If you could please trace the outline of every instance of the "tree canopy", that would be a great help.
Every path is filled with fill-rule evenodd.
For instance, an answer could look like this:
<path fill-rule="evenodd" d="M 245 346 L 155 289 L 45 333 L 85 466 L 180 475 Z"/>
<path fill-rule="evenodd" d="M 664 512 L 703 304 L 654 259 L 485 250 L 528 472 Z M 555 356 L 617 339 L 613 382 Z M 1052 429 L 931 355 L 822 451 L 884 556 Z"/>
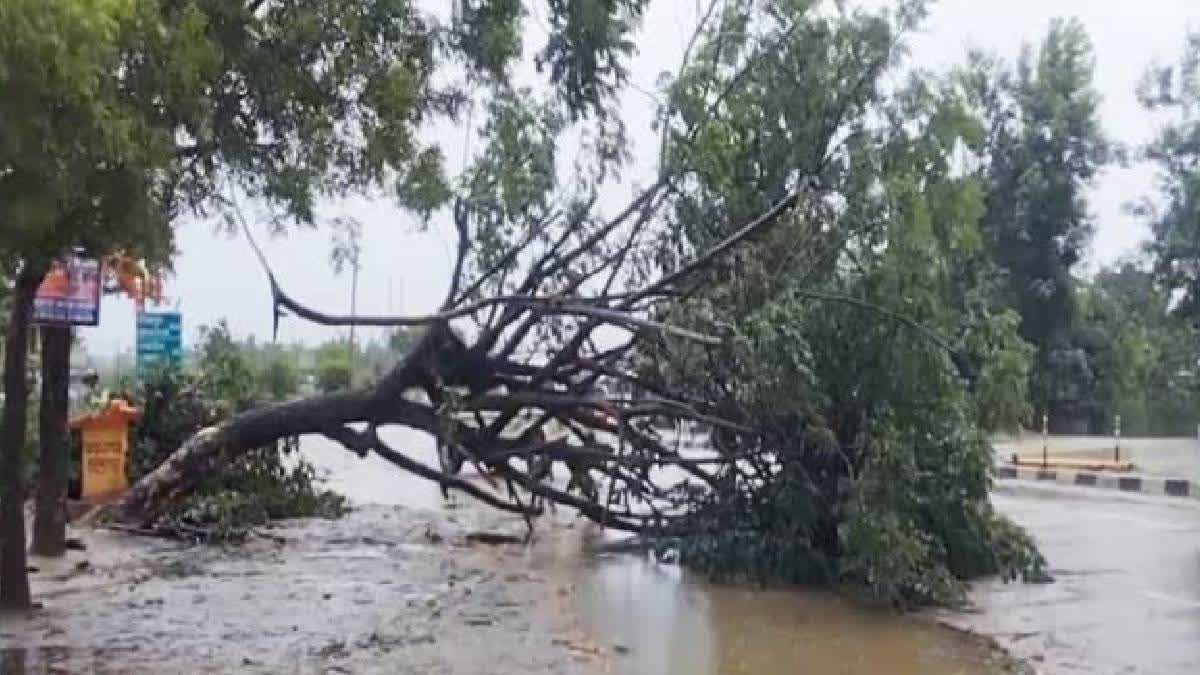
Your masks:
<path fill-rule="evenodd" d="M 1091 405 L 1093 385 L 1088 352 L 1072 340 L 1079 320 L 1075 270 L 1091 240 L 1094 225 L 1086 196 L 1099 170 L 1112 160 L 1113 150 L 1099 123 L 1099 97 L 1093 85 L 1094 58 L 1090 41 L 1079 20 L 1054 21 L 1037 50 L 1027 47 L 1014 68 L 977 53 L 960 75 L 961 85 L 984 131 L 976 173 L 983 182 L 986 198 L 980 228 L 987 244 L 983 264 L 994 266 L 999 280 L 993 292 L 992 304 L 1013 307 L 1021 314 L 1020 334 L 1038 349 L 1029 385 L 1035 411 L 1049 415 L 1053 429 L 1091 430 L 1096 413 Z"/>
<path fill-rule="evenodd" d="M 1137 93 L 1148 111 L 1168 115 L 1168 121 L 1143 151 L 1145 157 L 1158 170 L 1159 188 L 1158 199 L 1147 199 L 1139 203 L 1135 212 L 1149 219 L 1154 237 L 1147 246 L 1152 257 L 1157 281 L 1178 297 L 1171 310 L 1193 320 L 1200 316 L 1200 169 L 1196 168 L 1200 136 L 1200 33 L 1192 33 L 1187 36 L 1184 52 L 1178 63 L 1154 67 L 1148 70 Z"/>

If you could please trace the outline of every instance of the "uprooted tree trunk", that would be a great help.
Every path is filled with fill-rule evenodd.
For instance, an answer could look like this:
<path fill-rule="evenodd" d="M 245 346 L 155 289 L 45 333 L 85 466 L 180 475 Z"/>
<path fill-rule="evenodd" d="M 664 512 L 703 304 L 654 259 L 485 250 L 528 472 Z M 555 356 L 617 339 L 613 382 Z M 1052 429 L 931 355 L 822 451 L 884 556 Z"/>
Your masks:
<path fill-rule="evenodd" d="M 39 413 L 39 444 L 38 491 L 36 499 L 32 549 L 35 554 L 45 556 L 62 556 L 66 549 L 66 537 L 68 473 L 68 457 L 70 445 L 68 414 L 69 379 L 72 330 L 69 326 L 44 326 L 41 330 L 42 359 L 41 399 Z"/>
<path fill-rule="evenodd" d="M 378 404 L 374 391 L 352 391 L 286 402 L 249 410 L 221 424 L 198 431 L 163 463 L 136 483 L 115 503 L 103 510 L 124 523 L 151 524 L 172 505 L 192 492 L 205 478 L 223 467 L 238 455 L 287 437 L 304 434 L 320 434 L 327 429 L 347 424 L 383 419 L 375 413 L 386 413 L 386 418 L 398 423 L 418 423 L 417 412 L 402 403 L 386 410 Z"/>

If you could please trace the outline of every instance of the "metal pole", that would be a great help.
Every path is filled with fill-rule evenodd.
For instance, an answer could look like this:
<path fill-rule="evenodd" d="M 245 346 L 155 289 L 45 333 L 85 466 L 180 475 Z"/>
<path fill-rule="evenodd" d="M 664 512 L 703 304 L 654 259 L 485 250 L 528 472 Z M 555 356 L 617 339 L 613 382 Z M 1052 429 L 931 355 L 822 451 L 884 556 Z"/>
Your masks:
<path fill-rule="evenodd" d="M 354 255 L 352 270 L 351 306 L 350 311 L 352 319 L 356 317 L 357 285 L 359 268 L 358 253 L 356 248 Z M 355 348 L 355 323 L 351 322 L 349 329 L 349 356 L 348 363 L 350 372 L 349 375 L 349 384 L 352 389 L 354 384 Z"/>
<path fill-rule="evenodd" d="M 1114 462 L 1120 462 L 1120 446 L 1121 424 L 1121 415 L 1115 415 L 1114 428 L 1114 436 L 1115 440 L 1114 453 Z"/>
<path fill-rule="evenodd" d="M 1042 418 L 1043 424 L 1043 468 L 1047 468 L 1048 464 L 1048 414 L 1044 413 Z"/>

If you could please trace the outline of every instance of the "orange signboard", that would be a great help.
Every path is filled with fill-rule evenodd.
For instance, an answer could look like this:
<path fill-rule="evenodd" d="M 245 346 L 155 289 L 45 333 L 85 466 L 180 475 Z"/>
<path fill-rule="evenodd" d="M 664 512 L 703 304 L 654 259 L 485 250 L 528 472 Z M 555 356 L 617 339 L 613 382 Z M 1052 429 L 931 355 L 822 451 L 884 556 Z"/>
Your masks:
<path fill-rule="evenodd" d="M 82 498 L 87 499 L 109 496 L 122 491 L 127 487 L 126 470 L 128 454 L 128 428 L 131 421 L 137 418 L 139 412 L 122 400 L 114 400 L 102 412 L 75 418 L 71 423 L 72 427 L 81 430 L 83 450 L 82 465 Z"/>
<path fill-rule="evenodd" d="M 37 292 L 34 302 L 32 321 L 37 324 L 76 325 L 99 325 L 101 278 L 100 263 L 95 260 L 72 256 L 63 260 L 54 262 Z"/>

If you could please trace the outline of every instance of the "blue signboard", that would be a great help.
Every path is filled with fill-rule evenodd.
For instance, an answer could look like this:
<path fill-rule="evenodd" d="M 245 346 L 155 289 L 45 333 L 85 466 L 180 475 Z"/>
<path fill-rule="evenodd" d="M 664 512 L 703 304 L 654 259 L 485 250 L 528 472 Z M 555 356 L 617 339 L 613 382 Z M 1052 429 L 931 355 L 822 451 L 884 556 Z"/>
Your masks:
<path fill-rule="evenodd" d="M 182 320 L 180 312 L 142 312 L 137 315 L 136 360 L 138 374 L 144 374 L 147 370 L 166 365 L 178 367 L 182 366 L 183 358 L 182 331 Z"/>

